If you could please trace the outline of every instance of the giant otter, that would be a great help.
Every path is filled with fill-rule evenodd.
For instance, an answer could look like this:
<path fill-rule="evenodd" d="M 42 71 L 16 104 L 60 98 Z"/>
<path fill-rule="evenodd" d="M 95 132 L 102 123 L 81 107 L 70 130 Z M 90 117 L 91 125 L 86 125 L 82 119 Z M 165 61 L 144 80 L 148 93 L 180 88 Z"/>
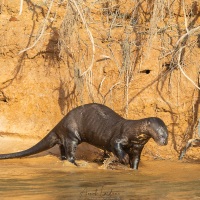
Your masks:
<path fill-rule="evenodd" d="M 161 119 L 154 117 L 147 118 L 136 120 L 129 120 L 125 119 L 106 106 L 95 103 L 87 104 L 73 109 L 38 143 L 32 147 L 26 150 L 20 152 L 0 155 L 0 159 L 18 158 L 35 154 L 41 152 L 50 148 L 57 144 L 59 145 L 61 154 L 61 159 L 65 160 L 66 159 L 76 165 L 75 158 L 75 152 L 77 147 L 80 143 L 85 142 L 107 151 L 111 152 L 118 158 L 121 163 L 125 164 L 129 163 L 131 168 L 138 169 L 138 165 L 140 160 L 140 156 L 143 148 L 150 138 L 153 138 L 156 143 L 160 145 L 167 145 L 168 139 L 168 134 L 167 127 Z"/>

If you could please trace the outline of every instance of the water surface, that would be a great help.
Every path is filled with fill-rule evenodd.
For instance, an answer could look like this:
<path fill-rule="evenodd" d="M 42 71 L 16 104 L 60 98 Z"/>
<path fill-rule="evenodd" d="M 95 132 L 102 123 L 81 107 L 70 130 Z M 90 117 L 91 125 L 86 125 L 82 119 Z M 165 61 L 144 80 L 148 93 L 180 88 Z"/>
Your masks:
<path fill-rule="evenodd" d="M 59 161 L 55 156 L 44 156 L 42 157 L 38 157 L 7 160 L 0 160 L 0 188 L 1 200 L 8 199 L 31 199 L 58 200 L 62 199 L 99 200 L 137 200 L 147 199 L 151 200 L 172 199 L 176 200 L 181 199 L 200 199 L 200 164 L 174 161 L 159 160 L 142 160 L 138 171 L 131 170 L 127 167 L 117 164 L 111 165 L 113 169 L 104 169 L 104 166 L 96 163 L 89 163 L 85 161 L 78 161 L 80 166 L 76 167 L 66 162 Z"/>

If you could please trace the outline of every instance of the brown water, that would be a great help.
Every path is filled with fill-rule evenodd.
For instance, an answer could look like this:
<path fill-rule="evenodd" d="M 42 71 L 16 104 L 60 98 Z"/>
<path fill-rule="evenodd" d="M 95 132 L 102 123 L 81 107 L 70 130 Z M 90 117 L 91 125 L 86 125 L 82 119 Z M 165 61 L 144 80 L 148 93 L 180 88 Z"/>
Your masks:
<path fill-rule="evenodd" d="M 0 200 L 15 199 L 27 199 L 58 200 L 62 199 L 89 200 L 141 200 L 146 199 L 153 200 L 172 199 L 176 200 L 181 199 L 200 199 L 200 164 L 169 161 L 148 160 L 144 158 L 142 160 L 138 171 L 134 171 L 121 165 L 113 165 L 112 169 L 101 169 L 105 167 L 95 163 L 89 163 L 85 161 L 78 161 L 80 166 L 76 167 L 66 162 L 62 162 L 53 156 L 45 156 L 41 157 L 37 157 L 20 159 L 6 160 L 0 160 Z"/>

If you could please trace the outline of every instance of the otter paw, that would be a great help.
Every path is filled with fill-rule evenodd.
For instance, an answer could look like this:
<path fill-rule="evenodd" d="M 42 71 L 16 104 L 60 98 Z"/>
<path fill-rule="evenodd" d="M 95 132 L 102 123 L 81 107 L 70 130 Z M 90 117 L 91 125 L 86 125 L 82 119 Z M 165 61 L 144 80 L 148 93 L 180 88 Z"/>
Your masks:
<path fill-rule="evenodd" d="M 129 162 L 129 155 L 127 154 L 125 154 L 121 160 L 122 163 L 124 164 L 128 164 Z"/>

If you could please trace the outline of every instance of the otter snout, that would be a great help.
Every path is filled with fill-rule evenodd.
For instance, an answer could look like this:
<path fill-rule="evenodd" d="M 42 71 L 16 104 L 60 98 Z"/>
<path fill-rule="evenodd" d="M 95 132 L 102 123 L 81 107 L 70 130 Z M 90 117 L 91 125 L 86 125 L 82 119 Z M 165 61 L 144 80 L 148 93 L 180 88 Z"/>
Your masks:
<path fill-rule="evenodd" d="M 164 139 L 164 138 L 160 140 L 159 140 L 158 144 L 162 146 L 169 144 L 168 143 L 168 139 Z"/>
<path fill-rule="evenodd" d="M 153 138 L 156 143 L 161 146 L 164 146 L 168 144 L 168 137 L 157 135 L 159 136 L 157 136 L 154 138 Z"/>
<path fill-rule="evenodd" d="M 165 131 L 163 127 L 160 127 L 157 131 L 158 136 L 156 141 L 159 145 L 163 146 L 168 144 L 168 132 Z"/>
<path fill-rule="evenodd" d="M 149 131 L 152 137 L 157 144 L 163 146 L 168 144 L 168 131 L 166 126 L 163 121 L 159 118 L 150 118 L 149 121 Z"/>

